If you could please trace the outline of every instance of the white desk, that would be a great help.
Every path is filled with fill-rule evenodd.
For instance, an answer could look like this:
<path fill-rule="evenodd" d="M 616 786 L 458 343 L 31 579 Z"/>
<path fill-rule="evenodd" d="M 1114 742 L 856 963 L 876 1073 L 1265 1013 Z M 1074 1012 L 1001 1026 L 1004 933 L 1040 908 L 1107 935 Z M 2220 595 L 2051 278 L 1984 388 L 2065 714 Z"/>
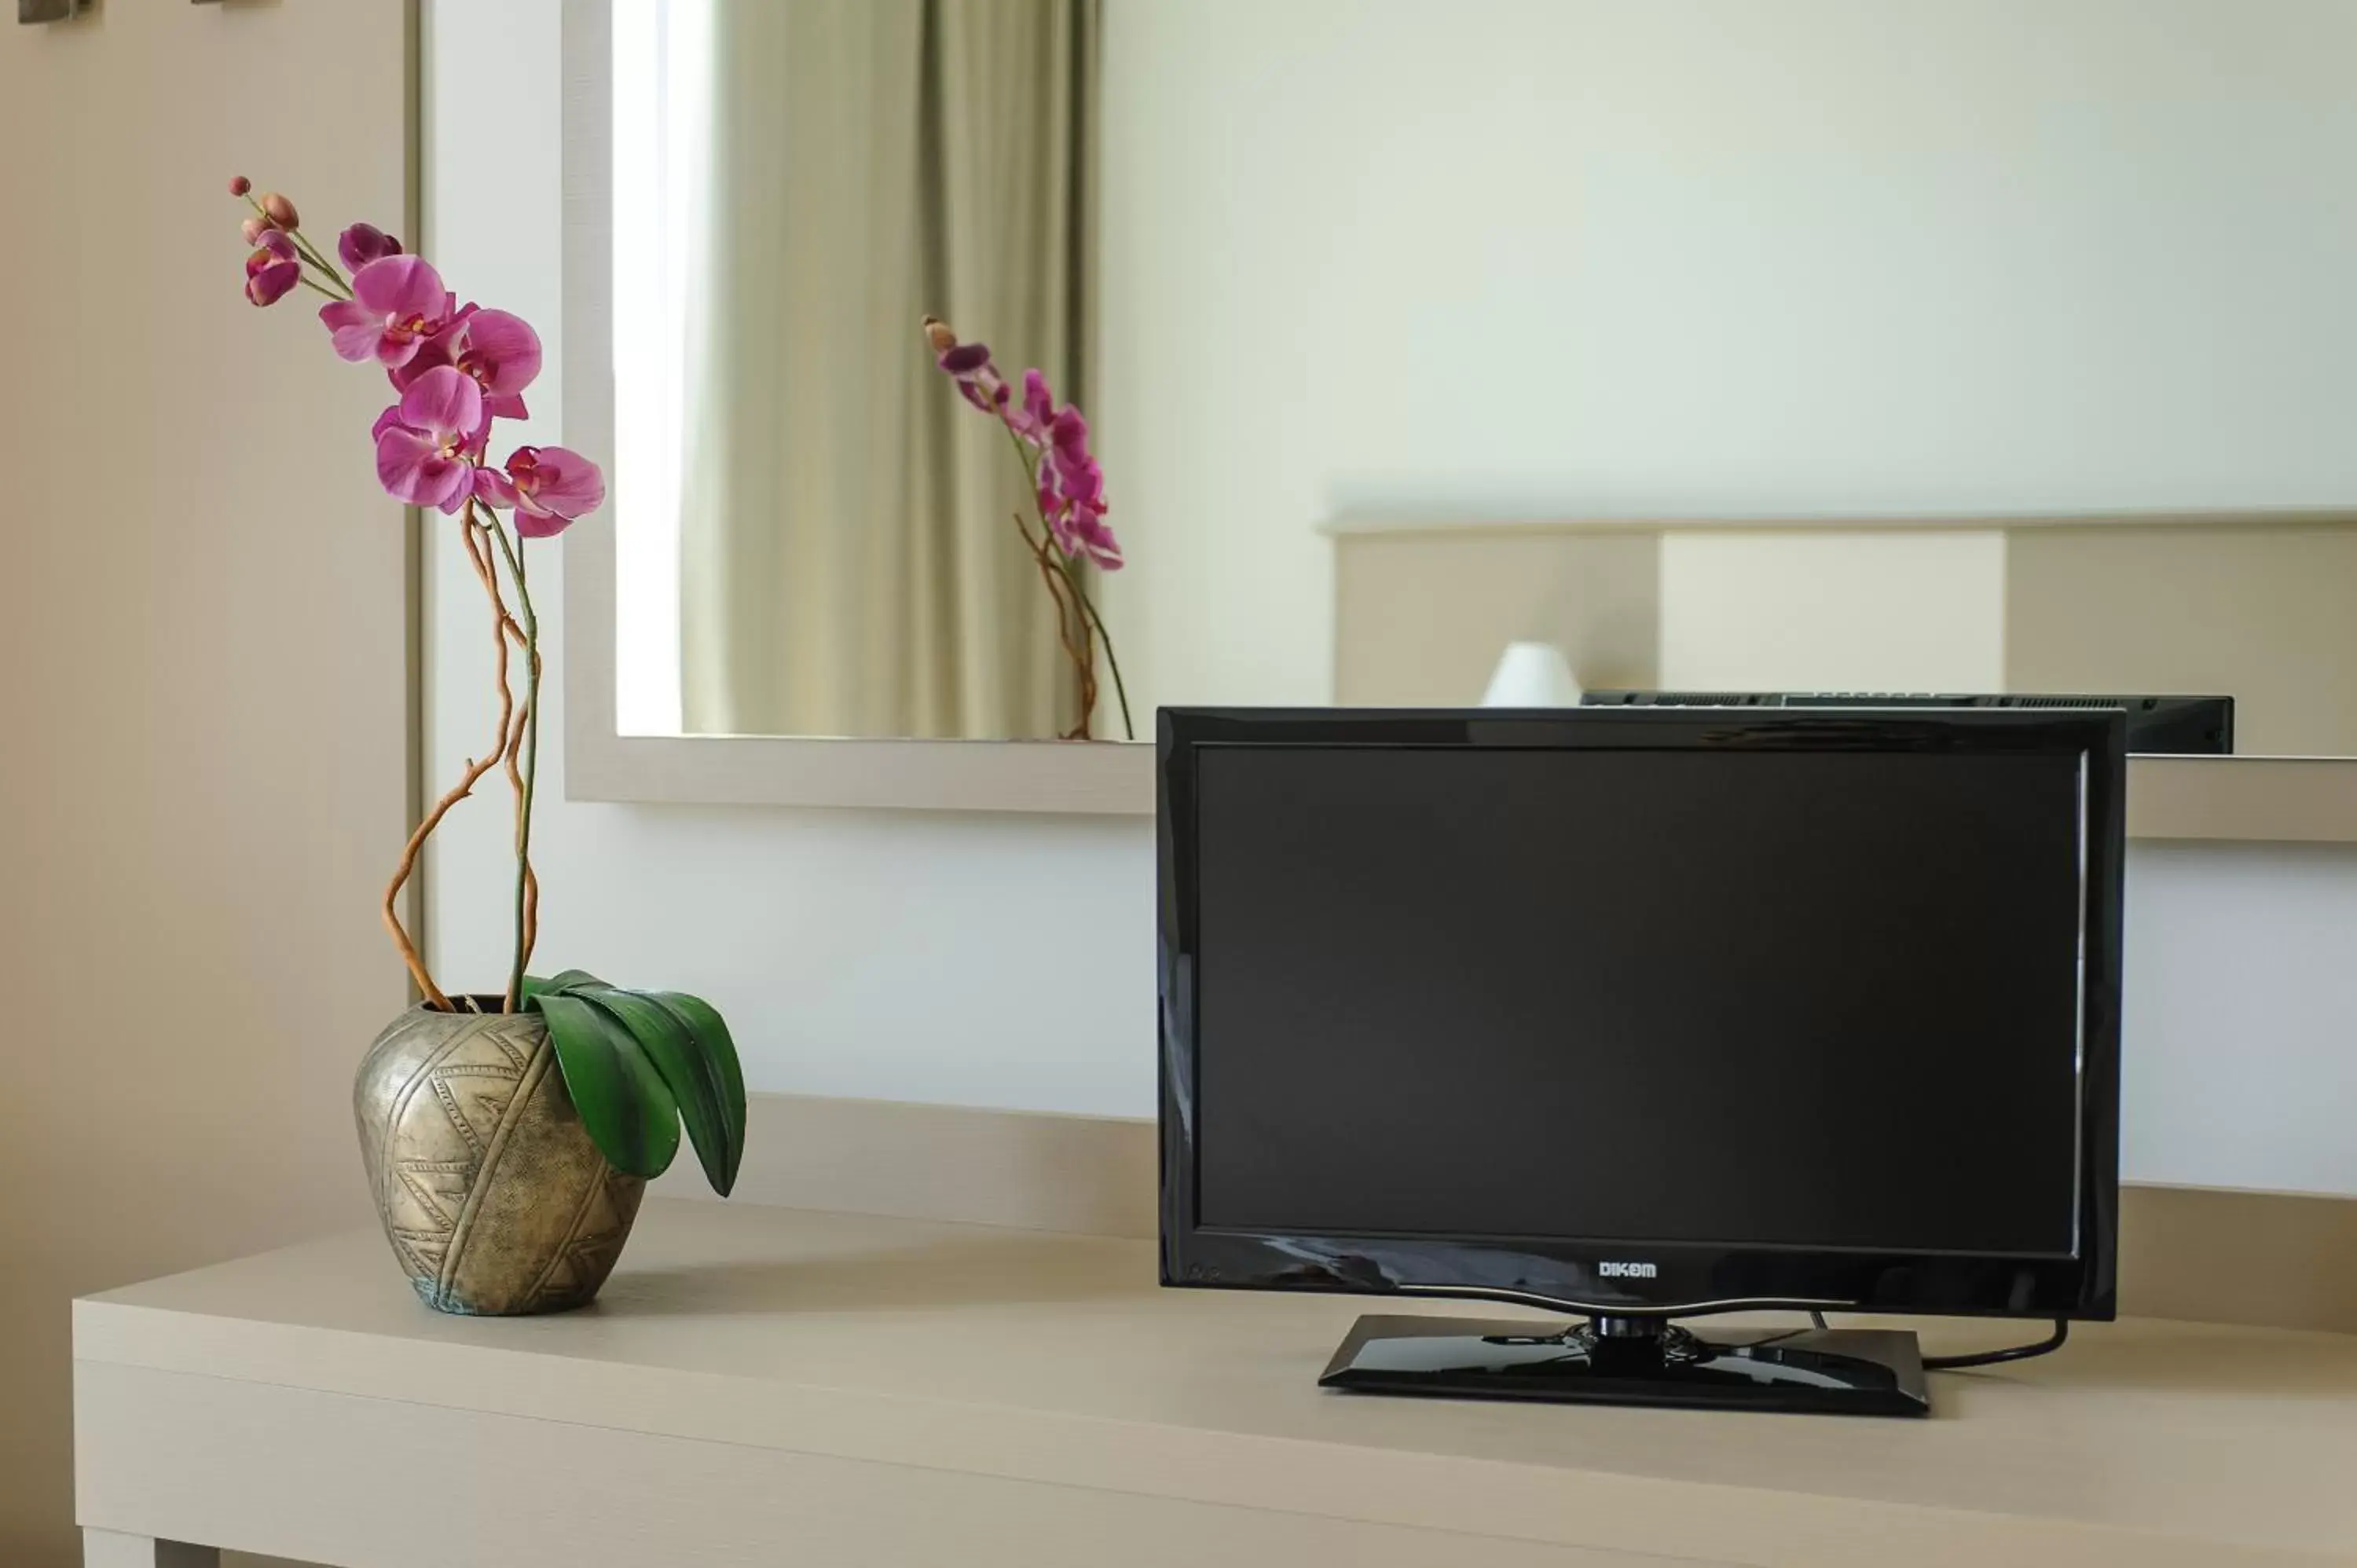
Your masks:
<path fill-rule="evenodd" d="M 1391 1400 L 1320 1392 L 1313 1379 L 1356 1314 L 1397 1306 L 1348 1298 L 1158 1291 L 1146 1242 L 695 1202 L 654 1201 L 599 1305 L 565 1318 L 483 1322 L 436 1316 L 414 1302 L 375 1234 L 354 1234 L 125 1289 L 76 1305 L 78 1502 L 94 1563 L 198 1568 L 221 1546 L 356 1568 L 773 1568 L 780 1564 L 1174 1568 L 1293 1563 L 1502 1568 L 1669 1568 L 1677 1562 L 1783 1568 L 2071 1568 L 2357 1564 L 2357 1337 L 2151 1322 L 2083 1326 L 2060 1356 L 1983 1374 L 1934 1376 L 1934 1417 L 1917 1421 Z M 1993 1343 L 2023 1326 L 1929 1324 L 1930 1348 Z"/>

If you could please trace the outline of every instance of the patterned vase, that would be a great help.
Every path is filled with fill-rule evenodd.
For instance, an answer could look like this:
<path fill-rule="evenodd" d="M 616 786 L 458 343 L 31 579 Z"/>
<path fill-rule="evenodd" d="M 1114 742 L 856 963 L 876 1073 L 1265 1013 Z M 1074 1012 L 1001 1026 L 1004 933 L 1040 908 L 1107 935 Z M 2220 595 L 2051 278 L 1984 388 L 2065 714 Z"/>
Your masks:
<path fill-rule="evenodd" d="M 379 1214 L 397 1260 L 427 1305 L 449 1313 L 505 1316 L 562 1311 L 591 1302 L 612 1270 L 638 1211 L 645 1182 L 613 1169 L 587 1136 L 565 1086 L 544 1024 L 537 1015 L 434 1011 L 421 1005 L 403 1015 L 378 1037 L 361 1065 L 355 1086 L 355 1109 L 364 1161 Z"/>

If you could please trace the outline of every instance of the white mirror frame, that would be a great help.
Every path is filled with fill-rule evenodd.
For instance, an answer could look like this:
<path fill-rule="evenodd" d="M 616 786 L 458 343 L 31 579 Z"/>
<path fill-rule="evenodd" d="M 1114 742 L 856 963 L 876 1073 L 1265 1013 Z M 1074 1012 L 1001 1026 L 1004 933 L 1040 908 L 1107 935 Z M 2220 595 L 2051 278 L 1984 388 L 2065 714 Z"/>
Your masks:
<path fill-rule="evenodd" d="M 1148 815 L 1155 810 L 1154 746 L 1131 743 L 625 736 L 617 727 L 615 506 L 565 534 L 565 794 L 572 800 L 622 802 L 873 808 Z M 611 0 L 568 0 L 563 10 L 563 417 L 566 445 L 589 452 L 614 455 Z M 2139 839 L 2357 843 L 2357 757 L 2136 757 L 2131 764 L 2128 832 Z"/>

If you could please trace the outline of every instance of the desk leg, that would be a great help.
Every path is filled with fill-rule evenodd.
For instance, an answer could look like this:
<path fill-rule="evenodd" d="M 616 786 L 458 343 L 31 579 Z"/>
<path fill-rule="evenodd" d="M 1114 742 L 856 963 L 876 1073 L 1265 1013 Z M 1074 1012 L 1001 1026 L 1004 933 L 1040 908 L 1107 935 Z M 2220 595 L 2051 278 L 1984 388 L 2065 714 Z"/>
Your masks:
<path fill-rule="evenodd" d="M 83 1568 L 220 1568 L 220 1555 L 216 1549 L 86 1528 L 83 1531 Z"/>

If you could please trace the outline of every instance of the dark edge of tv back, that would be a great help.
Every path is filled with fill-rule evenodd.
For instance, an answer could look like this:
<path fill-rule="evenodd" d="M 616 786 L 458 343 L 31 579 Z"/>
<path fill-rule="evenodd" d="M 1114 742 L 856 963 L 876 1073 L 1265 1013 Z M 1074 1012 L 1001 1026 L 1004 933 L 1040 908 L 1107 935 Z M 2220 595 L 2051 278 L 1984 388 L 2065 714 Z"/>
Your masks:
<path fill-rule="evenodd" d="M 2116 708 L 2127 717 L 2126 746 L 2131 755 L 2229 756 L 2233 754 L 2234 698 L 2222 695 L 2033 693 L 1874 693 L 1816 692 L 1732 692 L 1601 689 L 1583 693 L 1582 706 L 1609 706 L 1879 709 L 1902 711 L 1927 708 L 2036 710 Z"/>
<path fill-rule="evenodd" d="M 1752 707 L 1739 712 L 1641 705 L 1534 710 L 1161 709 L 1157 716 L 1158 1101 L 1161 1282 L 1168 1286 L 1489 1299 L 1600 1317 L 1663 1318 L 1763 1308 L 2020 1318 L 2110 1319 L 2116 1315 L 2120 987 L 2126 715 L 2115 706 L 1845 710 Z M 2076 1251 L 2069 1257 L 1971 1256 L 1909 1251 L 1840 1251 L 1786 1247 L 1391 1234 L 1310 1235 L 1207 1228 L 1197 1224 L 1195 933 L 1196 749 L 1251 745 L 1370 747 L 1630 748 L 2064 751 L 2084 758 L 2083 986 Z M 1652 1265 L 1650 1277 L 1607 1276 L 1602 1265 L 1638 1252 Z"/>

